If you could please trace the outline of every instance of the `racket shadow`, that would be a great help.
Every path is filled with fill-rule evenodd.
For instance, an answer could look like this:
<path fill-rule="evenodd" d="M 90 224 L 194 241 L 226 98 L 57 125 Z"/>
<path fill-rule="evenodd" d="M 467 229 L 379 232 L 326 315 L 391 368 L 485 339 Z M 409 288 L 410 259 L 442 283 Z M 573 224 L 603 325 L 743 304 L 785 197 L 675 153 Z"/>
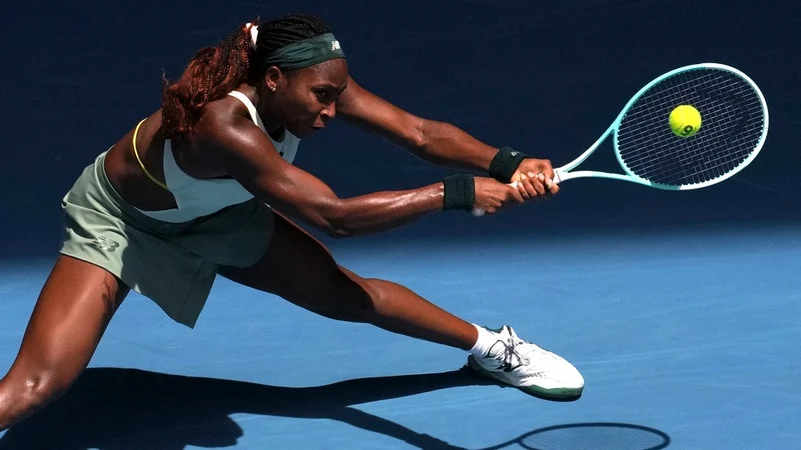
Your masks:
<path fill-rule="evenodd" d="M 666 448 L 670 445 L 671 437 L 663 431 L 641 425 L 625 423 L 603 422 L 593 422 L 591 423 L 578 423 L 550 426 L 531 431 L 507 442 L 494 446 L 481 449 L 486 450 L 516 449 L 521 448 L 528 450 L 585 450 L 589 449 L 600 450 L 661 450 Z"/>
<path fill-rule="evenodd" d="M 8 430 L 0 440 L 0 449 L 38 449 L 81 450 L 91 448 L 102 450 L 155 448 L 165 450 L 182 449 L 190 445 L 205 448 L 233 447 L 245 433 L 230 415 L 239 413 L 312 419 L 321 418 L 336 420 L 358 428 L 396 438 L 418 448 L 441 450 L 460 449 L 431 436 L 419 433 L 398 424 L 351 407 L 359 404 L 408 396 L 453 387 L 494 384 L 466 368 L 450 372 L 355 379 L 322 386 L 293 388 L 218 379 L 173 375 L 126 368 L 89 368 L 64 396 L 35 415 Z"/>

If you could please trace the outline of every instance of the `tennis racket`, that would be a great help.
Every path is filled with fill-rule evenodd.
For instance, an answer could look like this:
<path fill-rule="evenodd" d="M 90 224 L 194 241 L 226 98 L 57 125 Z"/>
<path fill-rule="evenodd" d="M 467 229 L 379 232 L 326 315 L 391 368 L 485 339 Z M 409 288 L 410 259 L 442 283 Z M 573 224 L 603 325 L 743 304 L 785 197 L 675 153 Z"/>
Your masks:
<path fill-rule="evenodd" d="M 561 183 L 571 179 L 587 177 L 629 181 L 655 188 L 675 191 L 696 189 L 714 185 L 735 175 L 754 160 L 763 146 L 768 132 L 768 110 L 764 96 L 756 84 L 744 73 L 732 67 L 715 63 L 704 63 L 677 68 L 651 81 L 632 97 L 609 127 L 597 141 L 573 161 L 554 170 L 554 183 Z M 617 160 L 625 173 L 611 173 L 587 170 L 572 171 L 593 153 L 611 135 Z M 670 113 L 680 105 L 691 105 L 701 114 L 701 125 L 691 136 L 682 136 L 683 129 L 675 133 L 669 124 Z M 483 215 L 486 211 L 475 207 L 473 215 Z"/>

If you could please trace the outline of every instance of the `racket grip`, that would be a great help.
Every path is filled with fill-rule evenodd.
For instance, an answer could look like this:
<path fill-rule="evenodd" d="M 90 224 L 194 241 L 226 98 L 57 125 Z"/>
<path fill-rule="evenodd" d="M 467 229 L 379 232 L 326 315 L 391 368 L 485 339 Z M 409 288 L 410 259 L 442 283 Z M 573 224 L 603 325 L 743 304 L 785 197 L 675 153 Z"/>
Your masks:
<path fill-rule="evenodd" d="M 562 172 L 558 169 L 554 169 L 554 174 L 553 183 L 558 184 L 562 181 Z M 486 214 L 485 210 L 481 208 L 473 208 L 472 215 L 478 217 L 482 216 Z M 507 184 L 512 187 L 517 188 L 518 182 L 515 182 Z"/>
<path fill-rule="evenodd" d="M 478 217 L 482 216 L 486 214 L 486 212 L 484 209 L 476 207 L 477 208 L 473 208 L 472 213 L 472 215 Z M 514 182 L 507 184 L 510 186 L 514 188 L 518 188 L 517 187 L 518 182 Z"/>

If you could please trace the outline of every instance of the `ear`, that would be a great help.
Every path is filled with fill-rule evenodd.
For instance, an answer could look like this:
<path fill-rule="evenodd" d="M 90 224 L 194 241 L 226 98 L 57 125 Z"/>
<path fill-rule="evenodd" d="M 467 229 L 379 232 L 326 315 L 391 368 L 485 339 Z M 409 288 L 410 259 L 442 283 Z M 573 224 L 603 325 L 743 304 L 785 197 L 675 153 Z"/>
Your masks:
<path fill-rule="evenodd" d="M 286 75 L 278 67 L 274 66 L 270 66 L 267 70 L 264 78 L 266 87 L 271 91 L 275 92 L 280 86 L 286 82 Z"/>

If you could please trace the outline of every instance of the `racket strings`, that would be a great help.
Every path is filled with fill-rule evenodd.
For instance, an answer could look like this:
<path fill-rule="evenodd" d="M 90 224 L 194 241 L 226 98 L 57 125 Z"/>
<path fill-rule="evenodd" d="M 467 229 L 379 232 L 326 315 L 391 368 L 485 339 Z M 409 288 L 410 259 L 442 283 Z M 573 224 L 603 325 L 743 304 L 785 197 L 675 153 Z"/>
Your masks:
<path fill-rule="evenodd" d="M 721 160 L 725 161 L 730 155 L 725 155 L 712 158 L 707 155 L 699 160 L 700 153 L 696 151 L 692 152 L 683 151 L 672 158 L 669 152 L 657 151 L 652 142 L 644 141 L 641 134 L 647 128 L 641 128 L 639 137 L 634 140 L 639 150 L 639 155 L 645 155 L 651 158 L 652 164 L 643 164 L 643 161 L 632 161 L 630 168 L 638 172 L 646 172 L 652 179 L 656 174 L 654 170 L 647 170 L 656 168 L 660 169 L 663 177 L 675 179 L 677 175 L 676 171 L 684 172 L 688 166 L 703 170 L 714 171 L 721 168 Z M 718 102 L 713 103 L 708 110 L 716 117 L 730 118 L 735 111 L 732 111 L 732 102 Z M 705 129 L 708 137 L 714 140 L 726 134 L 723 128 L 728 128 L 732 125 L 723 121 L 715 121 L 713 130 L 709 130 L 709 125 Z M 643 102 L 641 107 L 648 119 L 653 120 L 655 116 L 659 116 L 660 102 L 653 102 L 655 96 L 651 96 L 651 102 Z M 667 89 L 665 98 L 675 105 L 678 100 L 675 92 L 684 89 L 692 89 L 684 83 L 675 83 Z M 709 84 L 709 80 L 704 80 L 704 84 Z M 709 112 L 705 112 L 705 116 L 709 117 Z M 633 160 L 629 156 L 626 161 Z"/>
<path fill-rule="evenodd" d="M 652 157 L 655 164 L 649 165 L 640 160 L 638 165 L 633 161 L 631 166 L 632 170 L 646 174 L 652 179 L 660 175 L 664 181 L 682 182 L 705 181 L 705 178 L 677 180 L 677 176 L 685 175 L 688 167 L 693 170 L 692 175 L 700 176 L 704 171 L 713 177 L 719 176 L 733 168 L 726 165 L 733 160 L 737 162 L 747 156 L 747 152 L 737 153 L 737 148 L 733 151 L 715 154 L 709 152 L 687 151 L 674 155 L 654 147 L 653 142 L 644 142 L 640 139 L 637 143 L 640 148 L 645 148 L 644 154 Z M 711 128 L 708 122 L 705 129 L 708 139 L 707 146 L 712 145 L 718 147 L 726 143 L 720 141 L 722 136 L 727 136 L 732 120 L 719 120 L 714 122 Z M 731 118 L 738 112 L 733 110 L 733 102 L 721 101 L 712 103 L 705 113 L 705 117 Z M 644 110 L 653 118 L 657 104 L 652 101 L 650 105 L 645 104 Z M 673 102 L 679 101 L 675 96 L 675 92 L 669 92 L 669 100 Z M 682 87 L 676 85 L 671 91 Z M 709 80 L 705 80 L 705 84 L 709 84 Z"/>
<path fill-rule="evenodd" d="M 678 74 L 654 85 L 631 105 L 617 130 L 616 138 L 617 148 L 621 161 L 630 172 L 643 179 L 656 183 L 679 186 L 706 182 L 724 176 L 738 167 L 756 150 L 763 131 L 764 112 L 760 96 L 746 80 L 730 72 L 718 69 L 704 68 Z M 700 131 L 696 135 L 686 138 L 677 137 L 669 128 L 667 119 L 672 109 L 681 104 L 690 104 L 700 111 L 703 120 Z"/>

